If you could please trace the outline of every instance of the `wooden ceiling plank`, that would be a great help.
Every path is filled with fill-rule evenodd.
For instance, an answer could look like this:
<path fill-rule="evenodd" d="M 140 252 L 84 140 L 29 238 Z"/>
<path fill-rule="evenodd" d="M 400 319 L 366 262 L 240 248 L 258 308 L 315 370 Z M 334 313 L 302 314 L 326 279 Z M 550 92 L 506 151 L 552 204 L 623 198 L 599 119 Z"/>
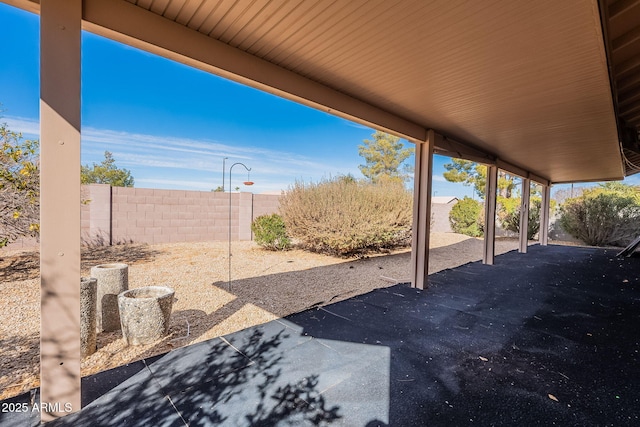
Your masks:
<path fill-rule="evenodd" d="M 208 12 L 207 16 L 200 26 L 198 31 L 204 34 L 209 35 L 214 34 L 219 23 L 221 18 L 225 13 L 237 0 L 218 0 L 214 2 L 208 2 L 216 4 L 214 8 L 210 8 L 210 4 L 206 7 Z"/>
<path fill-rule="evenodd" d="M 609 18 L 614 19 L 637 6 L 640 5 L 640 0 L 619 0 L 609 5 Z"/>
<path fill-rule="evenodd" d="M 172 0 L 153 0 L 151 7 L 149 10 L 154 13 L 161 15 L 165 15 L 164 14 L 169 5 L 171 1 Z"/>
<path fill-rule="evenodd" d="M 242 14 L 234 24 L 234 26 L 238 28 L 235 34 L 231 35 L 227 43 L 231 46 L 236 47 L 240 46 L 239 37 L 244 37 L 244 36 L 248 28 L 251 32 L 257 25 L 258 20 L 263 17 L 265 12 L 269 4 L 269 0 L 256 0 L 251 2 L 250 8 L 246 12 Z"/>
<path fill-rule="evenodd" d="M 142 7 L 148 10 L 150 10 L 153 0 L 136 0 L 138 1 L 134 1 L 134 2 L 137 6 Z"/>
<path fill-rule="evenodd" d="M 353 0 L 344 4 L 340 9 L 327 12 L 327 16 L 318 15 L 315 19 L 314 27 L 307 27 L 302 35 L 296 38 L 295 42 L 288 45 L 287 50 L 281 52 L 270 59 L 275 63 L 287 62 L 289 69 L 295 69 L 295 65 L 291 61 L 291 57 L 306 58 L 311 55 L 314 50 L 314 41 L 322 38 L 322 42 L 315 45 L 324 46 L 328 37 L 333 33 L 335 28 L 349 26 L 342 24 L 359 13 L 365 13 L 368 0 Z M 304 56 L 300 54 L 302 49 Z"/>
<path fill-rule="evenodd" d="M 634 103 L 640 100 L 640 88 L 637 89 L 628 91 L 621 94 L 620 95 L 618 99 L 620 109 L 627 105 Z"/>
<path fill-rule="evenodd" d="M 173 21 L 175 21 L 180 11 L 187 2 L 189 0 L 169 0 L 167 5 L 163 13 L 164 17 Z"/>
<path fill-rule="evenodd" d="M 635 113 L 640 110 L 640 102 L 636 102 L 636 103 L 628 105 L 626 108 L 620 110 L 620 114 L 626 121 L 626 118 L 630 116 L 631 114 Z"/>
<path fill-rule="evenodd" d="M 624 92 L 632 89 L 640 85 L 640 72 L 630 75 L 627 77 L 622 79 L 618 79 L 616 85 L 618 92 Z"/>
<path fill-rule="evenodd" d="M 187 0 L 179 11 L 176 17 L 175 21 L 183 25 L 187 25 L 198 11 L 202 5 L 207 2 L 204 0 Z"/>

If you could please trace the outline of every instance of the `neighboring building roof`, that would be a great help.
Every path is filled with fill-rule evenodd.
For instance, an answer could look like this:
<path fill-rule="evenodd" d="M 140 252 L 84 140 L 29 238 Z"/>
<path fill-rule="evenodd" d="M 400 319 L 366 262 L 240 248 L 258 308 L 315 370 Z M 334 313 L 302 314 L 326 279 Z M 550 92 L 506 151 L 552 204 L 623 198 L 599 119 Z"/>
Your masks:
<path fill-rule="evenodd" d="M 448 204 L 456 202 L 460 199 L 454 196 L 435 196 L 431 198 L 432 205 L 433 204 Z"/>

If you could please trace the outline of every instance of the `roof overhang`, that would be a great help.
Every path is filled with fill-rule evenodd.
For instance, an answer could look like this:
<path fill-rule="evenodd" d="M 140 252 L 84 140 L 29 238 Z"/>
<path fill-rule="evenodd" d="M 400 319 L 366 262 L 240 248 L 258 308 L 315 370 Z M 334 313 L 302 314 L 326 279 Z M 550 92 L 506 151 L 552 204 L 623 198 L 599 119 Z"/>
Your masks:
<path fill-rule="evenodd" d="M 83 0 L 83 25 L 87 30 L 148 51 L 404 137 L 414 142 L 424 141 L 428 129 L 437 131 L 436 152 L 488 163 L 541 182 L 570 182 L 620 179 L 626 174 L 619 141 L 618 112 L 633 127 L 629 114 L 611 82 L 603 30 L 611 33 L 610 22 L 634 10 L 640 0 L 622 0 L 601 5 L 609 16 L 601 20 L 598 0 L 544 0 L 533 2 L 487 1 L 479 2 L 406 0 L 399 2 L 356 0 L 347 2 L 315 0 L 268 1 L 140 0 Z M 7 2 L 37 12 L 38 4 L 27 0 L 11 0 Z M 627 5 L 622 12 L 608 13 L 621 3 Z M 621 96 L 636 99 L 634 89 Z M 612 50 L 614 59 L 624 56 Z M 632 52 L 630 61 L 638 65 Z"/>
<path fill-rule="evenodd" d="M 640 172 L 640 144 L 639 140 L 640 114 L 640 0 L 600 0 L 600 7 L 603 17 L 603 25 L 610 69 L 610 74 L 615 106 L 619 121 L 618 123 L 626 176 Z"/>

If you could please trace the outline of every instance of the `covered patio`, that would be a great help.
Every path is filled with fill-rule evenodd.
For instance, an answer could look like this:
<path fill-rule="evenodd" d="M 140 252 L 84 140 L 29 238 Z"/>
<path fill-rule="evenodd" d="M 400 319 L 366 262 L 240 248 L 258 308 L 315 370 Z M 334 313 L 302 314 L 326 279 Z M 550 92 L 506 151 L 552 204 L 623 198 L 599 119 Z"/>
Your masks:
<path fill-rule="evenodd" d="M 430 275 L 430 288 L 422 291 L 400 284 L 184 348 L 82 379 L 83 410 L 46 425 L 59 426 L 95 426 L 152 425 L 156 426 L 329 425 L 353 426 L 422 425 L 636 425 L 640 420 L 640 346 L 640 264 L 638 257 L 617 259 L 615 250 L 535 245 L 524 259 L 515 251 L 497 257 L 493 267 L 475 263 Z M 0 414 L 2 425 L 38 425 L 39 413 Z M 37 391 L 10 400 L 31 404 L 39 399 Z"/>
<path fill-rule="evenodd" d="M 41 57 L 41 286 L 42 292 L 41 371 L 41 400 L 57 409 L 68 403 L 74 413 L 82 407 L 79 353 L 80 249 L 81 30 L 85 30 L 405 138 L 416 144 L 411 287 L 422 289 L 432 286 L 426 293 L 406 288 L 396 294 L 379 291 L 333 308 L 339 316 L 326 317 L 318 324 L 293 316 L 288 322 L 300 322 L 292 337 L 305 331 L 310 335 L 378 353 L 387 348 L 387 386 L 379 389 L 388 402 L 388 413 L 368 412 L 356 422 L 403 423 L 403 416 L 439 419 L 452 405 L 473 405 L 482 393 L 470 388 L 459 402 L 435 389 L 433 396 L 447 396 L 445 407 L 424 388 L 431 370 L 418 368 L 411 355 L 437 342 L 438 331 L 424 307 L 438 305 L 439 280 L 449 274 L 462 274 L 466 293 L 481 292 L 472 308 L 494 293 L 510 297 L 514 288 L 539 283 L 532 292 L 504 306 L 497 300 L 486 309 L 516 316 L 501 321 L 521 327 L 526 334 L 538 321 L 551 332 L 534 330 L 535 341 L 547 336 L 583 342 L 543 323 L 550 313 L 566 314 L 570 307 L 582 307 L 591 296 L 574 282 L 576 303 L 549 309 L 556 279 L 545 272 L 554 270 L 554 256 L 560 264 L 578 259 L 572 267 L 558 266 L 558 278 L 566 271 L 590 282 L 596 295 L 606 298 L 607 277 L 614 261 L 600 249 L 547 248 L 550 188 L 555 183 L 614 180 L 639 171 L 640 71 L 640 0 L 580 0 L 524 2 L 497 1 L 389 2 L 268 1 L 92 0 L 53 1 L 3 0 L 40 15 Z M 487 164 L 484 266 L 428 277 L 432 160 L 434 152 Z M 510 265 L 495 265 L 494 240 L 498 168 L 523 178 L 520 253 L 529 252 L 526 235 L 531 180 L 543 186 L 540 243 L 532 256 L 511 255 Z M 445 337 L 459 337 L 461 346 L 441 360 L 436 376 L 449 387 L 447 369 L 457 365 L 477 370 L 507 347 L 520 329 L 507 332 L 507 342 L 498 333 L 478 348 L 459 322 L 469 313 L 459 307 L 448 307 L 441 320 Z M 340 322 L 366 309 L 398 334 L 397 338 L 383 335 L 363 348 L 362 338 L 341 337 Z M 190 418 L 198 412 L 179 408 L 177 393 L 195 385 L 150 396 L 150 403 L 171 395 L 171 410 L 160 414 Z M 611 294 L 605 305 L 626 304 L 621 319 L 634 319 L 636 307 L 625 298 L 627 290 Z M 140 371 L 153 384 L 163 387 L 152 367 L 172 359 L 188 361 L 176 351 Z M 586 310 L 575 319 L 576 328 L 586 328 L 598 313 Z M 609 359 L 599 356 L 582 361 L 600 372 Z M 378 295 L 389 299 L 379 312 L 365 300 Z M 633 259 L 621 262 L 626 273 L 636 271 L 629 284 L 639 276 Z M 55 409 L 42 414 L 43 420 L 51 420 L 68 413 Z M 539 414 L 542 402 L 521 400 L 533 409 L 525 414 Z M 226 401 L 257 390 L 248 387 L 225 397 Z M 629 375 L 635 368 L 624 360 L 615 363 Z M 110 413 L 99 401 L 79 414 L 91 414 L 95 407 Z M 371 392 L 379 388 L 359 385 L 350 391 Z M 395 297 L 418 304 L 410 307 L 392 302 Z M 550 352 L 564 359 L 562 343 Z M 458 383 L 459 391 L 473 383 L 471 378 Z M 245 362 L 257 369 L 261 364 L 249 357 Z M 335 402 L 346 397 L 337 386 Z M 203 387 L 215 386 L 215 381 L 200 380 Z M 502 387 L 496 387 L 496 398 L 504 398 Z M 407 381 L 395 376 L 407 369 Z M 220 344 L 208 344 L 212 355 Z M 124 392 L 109 395 L 117 402 Z M 330 393 L 312 394 L 327 400 Z M 135 409 L 142 417 L 154 415 Z M 569 356 L 587 357 L 584 351 Z M 601 259 L 589 265 L 586 258 Z M 245 372 L 240 365 L 232 372 Z"/>

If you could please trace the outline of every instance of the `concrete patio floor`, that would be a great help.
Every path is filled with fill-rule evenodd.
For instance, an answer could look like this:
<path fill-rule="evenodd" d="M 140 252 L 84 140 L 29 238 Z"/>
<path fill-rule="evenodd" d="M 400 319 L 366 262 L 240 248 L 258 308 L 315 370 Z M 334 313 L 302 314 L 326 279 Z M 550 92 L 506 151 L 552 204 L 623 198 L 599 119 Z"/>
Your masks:
<path fill-rule="evenodd" d="M 475 263 L 430 275 L 430 288 L 423 292 L 402 284 L 372 292 L 158 356 L 83 379 L 84 410 L 50 423 L 46 426 L 284 426 L 325 425 L 348 426 L 519 425 L 640 425 L 640 257 L 617 259 L 615 250 L 558 246 L 532 246 L 527 254 L 510 253 L 497 257 L 494 267 Z M 0 413 L 0 426 L 38 425 L 38 413 Z M 10 400 L 14 402 L 38 402 L 36 390 Z"/>

